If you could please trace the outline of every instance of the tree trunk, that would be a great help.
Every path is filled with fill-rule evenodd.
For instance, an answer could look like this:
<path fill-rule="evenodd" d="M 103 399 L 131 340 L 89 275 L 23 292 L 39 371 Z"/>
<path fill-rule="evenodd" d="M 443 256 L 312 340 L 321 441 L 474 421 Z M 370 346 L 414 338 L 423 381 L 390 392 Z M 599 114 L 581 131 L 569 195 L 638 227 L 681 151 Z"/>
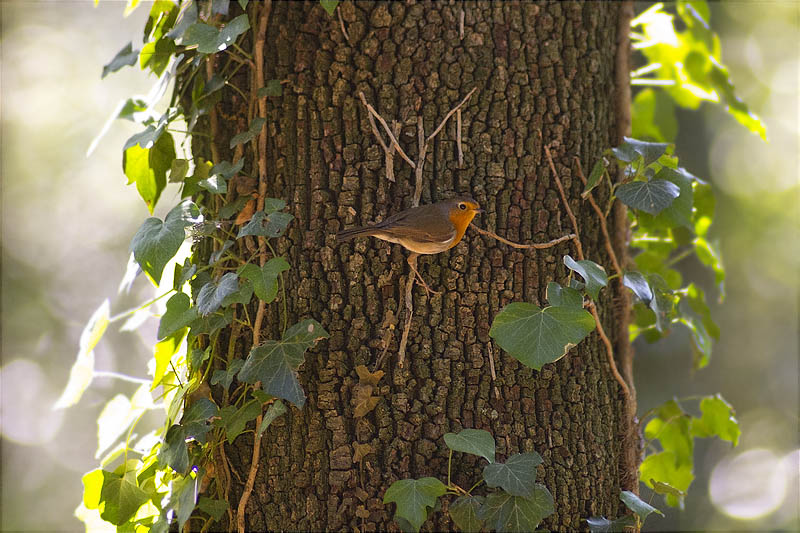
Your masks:
<path fill-rule="evenodd" d="M 609 146 L 617 145 L 622 116 L 617 110 L 617 92 L 627 90 L 616 76 L 621 3 L 376 3 L 344 1 L 332 17 L 316 2 L 273 2 L 269 8 L 263 61 L 264 79 L 284 80 L 282 96 L 267 98 L 267 196 L 286 199 L 295 219 L 277 245 L 290 264 L 287 297 L 289 324 L 311 316 L 331 334 L 307 354 L 299 378 L 308 398 L 304 406 L 275 421 L 262 438 L 258 470 L 246 510 L 246 530 L 395 530 L 392 505 L 382 504 L 383 493 L 397 479 L 433 476 L 447 480 L 448 454 L 442 435 L 466 428 L 486 429 L 496 437 L 498 457 L 535 450 L 545 459 L 537 477 L 553 494 L 556 511 L 541 526 L 555 530 L 586 529 L 585 518 L 600 515 L 615 517 L 623 513 L 618 492 L 637 486 L 635 446 L 622 393 L 611 373 L 605 350 L 596 332 L 562 359 L 537 371 L 526 368 L 493 344 L 488 334 L 492 320 L 507 303 L 524 300 L 544 306 L 547 281 L 565 282 L 568 274 L 561 257 L 576 252 L 570 241 L 541 251 L 514 249 L 469 229 L 463 241 L 448 252 L 420 258 L 419 270 L 438 295 L 429 295 L 416 284 L 405 367 L 398 367 L 397 356 L 405 315 L 406 250 L 372 238 L 337 244 L 336 231 L 376 221 L 411 206 L 415 185 L 414 170 L 395 153 L 394 182 L 387 180 L 384 153 L 372 131 L 359 91 L 389 123 L 400 122 L 399 143 L 413 160 L 417 153 L 417 117 L 421 115 L 427 136 L 473 87 L 478 89 L 462 109 L 463 165 L 458 166 L 455 115 L 429 146 L 423 172 L 421 204 L 470 193 L 486 211 L 474 222 L 518 243 L 544 242 L 573 232 L 542 148 L 548 143 L 572 208 L 577 216 L 586 257 L 609 266 L 596 215 L 579 197 L 583 187 L 577 176 L 578 159 L 586 169 Z M 217 157 L 230 160 L 227 139 L 246 128 L 247 109 L 236 91 L 226 90 L 214 114 Z M 619 353 L 624 353 L 628 303 L 615 283 L 601 293 L 599 314 Z M 384 338 L 389 340 L 376 407 L 361 418 L 353 412 L 358 364 L 373 369 L 384 348 Z M 253 436 L 251 432 L 224 446 L 231 470 L 230 506 L 236 511 L 253 457 Z M 453 458 L 453 482 L 468 488 L 479 480 L 483 462 L 474 456 L 456 453 Z M 280 337 L 280 307 L 268 306 L 261 339 Z M 434 512 L 422 529 L 453 530 L 446 513 Z M 265 5 L 251 2 L 248 11 L 256 40 Z M 236 83 L 244 94 L 251 95 L 253 73 L 242 69 Z M 239 356 L 245 358 L 250 347 L 242 344 Z M 357 447 L 365 456 L 354 461 Z M 493 355 L 496 377 L 489 371 Z"/>

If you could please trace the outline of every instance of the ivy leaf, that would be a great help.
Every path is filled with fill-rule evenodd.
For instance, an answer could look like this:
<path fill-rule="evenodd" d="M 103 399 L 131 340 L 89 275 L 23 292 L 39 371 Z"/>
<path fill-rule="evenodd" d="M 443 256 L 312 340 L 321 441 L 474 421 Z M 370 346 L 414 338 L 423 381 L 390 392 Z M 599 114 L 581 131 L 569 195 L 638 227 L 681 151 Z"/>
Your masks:
<path fill-rule="evenodd" d="M 718 248 L 706 239 L 698 236 L 693 242 L 695 249 L 695 253 L 699 261 L 712 269 L 715 275 L 715 281 L 720 292 L 720 299 L 723 299 L 725 294 L 724 282 L 726 274 Z"/>
<path fill-rule="evenodd" d="M 635 521 L 632 515 L 626 515 L 618 519 L 612 521 L 604 517 L 593 517 L 586 520 L 591 533 L 623 533 L 626 527 L 635 527 Z"/>
<path fill-rule="evenodd" d="M 229 505 L 228 505 L 227 501 L 223 500 L 212 499 L 205 496 L 202 496 L 199 501 L 197 507 L 202 511 L 211 516 L 214 520 L 218 521 L 223 516 Z"/>
<path fill-rule="evenodd" d="M 187 332 L 185 327 L 174 332 L 156 344 L 154 350 L 154 359 L 156 363 L 154 374 L 150 391 L 152 391 L 161 384 L 169 363 L 174 355 L 179 351 Z"/>
<path fill-rule="evenodd" d="M 212 193 L 213 194 L 224 194 L 228 192 L 227 184 L 225 180 L 222 176 L 218 175 L 213 175 L 207 179 L 199 181 L 197 184 L 199 187 Z"/>
<path fill-rule="evenodd" d="M 239 16 L 238 16 L 229 22 L 220 30 L 217 49 L 219 50 L 223 50 L 235 42 L 239 35 L 240 35 L 247 31 L 250 27 L 248 16 L 244 14 Z"/>
<path fill-rule="evenodd" d="M 560 359 L 573 347 L 586 337 L 595 327 L 594 319 L 586 310 L 570 307 L 547 307 L 542 309 L 531 303 L 512 303 L 507 306 L 495 317 L 489 333 L 504 350 L 527 366 L 539 370 L 543 365 Z"/>
<path fill-rule="evenodd" d="M 184 474 L 188 471 L 189 465 L 188 451 L 185 440 L 186 434 L 184 427 L 176 424 L 171 426 L 167 432 L 163 443 L 158 453 L 158 460 L 163 465 L 167 465 L 180 474 Z"/>
<path fill-rule="evenodd" d="M 692 317 L 682 316 L 676 320 L 683 324 L 689 329 L 692 346 L 693 360 L 693 369 L 698 370 L 704 368 L 709 364 L 712 353 L 712 340 L 702 323 L 698 322 Z"/>
<path fill-rule="evenodd" d="M 241 238 L 248 235 L 261 236 L 269 238 L 276 238 L 282 236 L 288 225 L 294 217 L 290 214 L 278 211 L 268 214 L 264 211 L 257 211 L 253 216 L 248 224 L 242 227 L 238 233 L 237 238 Z"/>
<path fill-rule="evenodd" d="M 103 67 L 101 79 L 106 77 L 110 73 L 115 72 L 126 66 L 131 66 L 137 63 L 139 51 L 132 48 L 132 42 L 130 42 L 122 48 L 108 64 Z"/>
<path fill-rule="evenodd" d="M 417 532 L 427 517 L 426 507 L 434 507 L 438 498 L 447 492 L 447 487 L 438 479 L 430 477 L 420 479 L 405 479 L 394 482 L 387 490 L 383 499 L 384 504 L 394 502 L 397 506 L 396 515 L 406 519 Z"/>
<path fill-rule="evenodd" d="M 220 219 L 224 220 L 230 218 L 234 214 L 239 213 L 242 209 L 248 202 L 252 200 L 252 196 L 245 196 L 247 195 L 238 197 L 234 202 L 225 205 L 220 209 L 219 213 Z"/>
<path fill-rule="evenodd" d="M 661 143 L 647 142 L 628 137 L 624 137 L 624 143 L 618 148 L 612 150 L 619 150 L 626 155 L 629 160 L 625 161 L 629 163 L 636 159 L 629 156 L 634 153 L 642 157 L 644 161 L 644 165 L 647 166 L 656 161 L 667 151 L 669 144 L 665 143 Z"/>
<path fill-rule="evenodd" d="M 186 200 L 179 204 L 170 211 L 163 222 L 159 218 L 151 217 L 146 219 L 133 238 L 130 247 L 134 254 L 135 260 L 157 286 L 160 281 L 163 270 L 167 263 L 177 252 L 185 238 L 184 228 L 194 223 L 199 216 L 199 210 L 193 202 Z"/>
<path fill-rule="evenodd" d="M 166 507 L 168 509 L 174 510 L 178 520 L 178 530 L 182 531 L 191 514 L 195 507 L 198 490 L 198 479 L 189 475 L 181 479 L 174 479 L 171 484 L 171 490 L 168 503 Z"/>
<path fill-rule="evenodd" d="M 106 521 L 119 526 L 130 520 L 144 503 L 151 498 L 133 482 L 137 478 L 104 470 L 96 469 L 83 476 L 83 502 L 87 509 L 98 509 L 102 506 L 100 517 Z"/>
<path fill-rule="evenodd" d="M 180 158 L 176 158 L 171 162 L 169 175 L 168 180 L 171 183 L 177 183 L 182 182 L 185 178 L 188 172 L 189 166 L 189 161 L 185 159 Z"/>
<path fill-rule="evenodd" d="M 530 499 L 511 495 L 503 491 L 495 492 L 488 495 L 484 505 L 479 509 L 478 518 L 486 521 L 487 528 L 502 532 L 530 532 L 535 530 L 540 521 L 554 512 L 554 506 L 552 496 L 546 487 L 540 484 L 535 484 L 533 495 Z"/>
<path fill-rule="evenodd" d="M 226 179 L 230 179 L 242 170 L 244 163 L 244 158 L 240 158 L 234 165 L 228 161 L 223 161 L 215 165 L 209 169 L 209 175 L 219 175 Z"/>
<path fill-rule="evenodd" d="M 276 97 L 282 95 L 282 86 L 279 80 L 275 79 L 271 79 L 266 82 L 265 86 L 259 89 L 257 95 L 259 98 L 268 97 Z"/>
<path fill-rule="evenodd" d="M 648 283 L 654 295 L 653 299 L 650 301 L 649 306 L 656 315 L 656 326 L 659 332 L 669 331 L 672 320 L 675 315 L 675 297 L 671 289 L 660 275 L 656 274 L 649 274 L 647 277 Z"/>
<path fill-rule="evenodd" d="M 251 401 L 246 403 L 238 409 L 232 405 L 227 406 L 219 410 L 220 421 L 216 421 L 216 425 L 220 425 L 225 428 L 228 442 L 232 444 L 236 437 L 242 433 L 248 423 L 258 417 L 261 413 L 261 407 L 258 401 Z"/>
<path fill-rule="evenodd" d="M 694 283 L 690 283 L 687 288 L 686 300 L 692 310 L 700 316 L 703 325 L 710 336 L 716 340 L 720 339 L 720 330 L 718 326 L 712 319 L 710 311 L 706 302 L 704 291 Z"/>
<path fill-rule="evenodd" d="M 305 351 L 312 347 L 318 339 L 327 338 L 328 334 L 320 324 L 312 319 L 307 319 L 289 328 L 284 335 L 283 339 L 279 341 L 270 340 L 252 349 L 239 373 L 239 380 L 249 383 L 261 381 L 263 390 L 273 396 L 287 400 L 301 408 L 305 402 L 305 396 L 296 377 L 296 371 L 303 363 Z"/>
<path fill-rule="evenodd" d="M 690 417 L 674 399 L 666 402 L 657 408 L 654 415 L 645 427 L 645 438 L 652 440 L 657 438 L 660 442 L 663 450 L 673 452 L 677 461 L 682 464 L 693 464 L 693 439 L 689 432 Z"/>
<path fill-rule="evenodd" d="M 190 334 L 196 336 L 202 334 L 209 334 L 230 324 L 233 319 L 233 310 L 230 307 L 221 313 L 214 313 L 206 317 L 200 316 L 190 325 Z"/>
<path fill-rule="evenodd" d="M 671 495 L 679 499 L 684 497 L 687 495 L 682 491 L 678 490 L 677 488 L 673 487 L 667 483 L 661 482 L 651 479 L 650 482 L 653 487 L 654 492 L 658 494 L 665 495 Z"/>
<path fill-rule="evenodd" d="M 693 183 L 697 178 L 681 168 L 675 169 L 664 167 L 655 176 L 653 181 L 664 180 L 673 184 L 678 187 L 679 195 L 653 219 L 650 214 L 640 214 L 642 223 L 647 227 L 668 227 L 672 228 L 681 226 L 692 229 Z"/>
<path fill-rule="evenodd" d="M 110 304 L 107 298 L 93 313 L 81 334 L 79 342 L 79 349 L 76 359 L 71 368 L 69 378 L 64 390 L 53 406 L 53 409 L 63 409 L 78 403 L 84 392 L 91 383 L 94 373 L 94 366 L 95 360 L 93 350 L 105 332 L 109 323 Z"/>
<path fill-rule="evenodd" d="M 663 518 L 664 514 L 661 511 L 643 501 L 631 491 L 621 491 L 620 498 L 628 508 L 639 516 L 642 522 L 644 522 L 648 516 L 654 512 L 662 516 Z"/>
<path fill-rule="evenodd" d="M 193 438 L 199 442 L 203 442 L 207 432 L 211 430 L 209 420 L 218 413 L 218 407 L 213 401 L 207 398 L 201 398 L 187 408 L 182 417 L 181 424 L 185 429 L 186 436 Z"/>
<path fill-rule="evenodd" d="M 228 13 L 230 0 L 212 0 L 212 14 L 216 14 L 227 15 Z"/>
<path fill-rule="evenodd" d="M 267 410 L 262 419 L 262 423 L 258 430 L 259 434 L 263 434 L 264 432 L 275 419 L 287 412 L 285 404 L 279 400 L 276 400 Z"/>
<path fill-rule="evenodd" d="M 243 359 L 235 359 L 229 363 L 226 369 L 215 370 L 212 376 L 211 383 L 213 385 L 221 384 L 225 390 L 228 390 L 235 376 L 240 370 L 244 363 Z"/>
<path fill-rule="evenodd" d="M 495 463 L 495 441 L 492 435 L 488 431 L 476 429 L 464 429 L 458 433 L 446 433 L 444 436 L 445 443 L 451 450 L 461 452 L 473 454 L 484 458 L 490 463 Z"/>
<path fill-rule="evenodd" d="M 587 180 L 587 183 L 581 196 L 585 198 L 597 185 L 602 178 L 607 166 L 607 161 L 602 156 L 594 165 Z"/>
<path fill-rule="evenodd" d="M 189 325 L 198 318 L 197 308 L 191 306 L 189 296 L 184 293 L 180 292 L 174 295 L 167 301 L 166 310 L 160 321 L 157 336 L 159 340 L 164 339 L 181 329 Z"/>
<path fill-rule="evenodd" d="M 482 496 L 462 495 L 450 504 L 449 509 L 449 515 L 453 522 L 460 531 L 467 533 L 479 533 L 483 527 L 483 522 L 477 515 L 480 508 L 486 499 Z"/>
<path fill-rule="evenodd" d="M 253 264 L 247 264 L 239 269 L 239 275 L 253 283 L 253 289 L 257 297 L 267 303 L 273 302 L 277 296 L 278 286 L 278 279 L 281 273 L 290 269 L 289 263 L 283 257 L 275 257 L 266 262 L 263 266 L 259 267 Z"/>
<path fill-rule="evenodd" d="M 238 277 L 234 272 L 229 272 L 222 277 L 217 284 L 212 281 L 203 286 L 200 291 L 197 298 L 197 309 L 201 316 L 206 316 L 220 308 L 224 299 L 239 290 Z"/>
<path fill-rule="evenodd" d="M 624 273 L 623 280 L 624 286 L 628 288 L 647 306 L 653 298 L 653 293 L 644 275 L 639 272 L 632 271 Z"/>
<path fill-rule="evenodd" d="M 684 494 L 694 479 L 693 470 L 693 466 L 689 464 L 678 464 L 673 452 L 664 451 L 646 456 L 640 467 L 640 476 L 650 488 L 654 488 L 653 481 L 659 481 L 666 483 L 680 491 Z M 674 494 L 665 494 L 667 504 L 672 507 L 683 507 L 683 498 L 679 497 Z"/>
<path fill-rule="evenodd" d="M 512 496 L 519 496 L 530 499 L 534 496 L 536 485 L 536 467 L 543 462 L 539 453 L 529 452 L 530 453 L 515 454 L 508 458 L 505 463 L 493 463 L 485 466 L 483 472 L 483 477 L 489 487 L 500 487 Z"/>
<path fill-rule="evenodd" d="M 199 53 L 206 54 L 212 54 L 218 52 L 219 29 L 201 22 L 195 22 L 188 27 L 182 37 L 182 45 L 189 47 L 196 46 Z"/>
<path fill-rule="evenodd" d="M 264 212 L 269 215 L 276 212 L 283 210 L 287 205 L 285 201 L 281 199 L 271 198 L 264 198 Z"/>
<path fill-rule="evenodd" d="M 232 149 L 237 145 L 249 142 L 259 135 L 266 121 L 266 119 L 262 117 L 257 117 L 251 122 L 247 131 L 235 135 L 230 141 L 230 148 Z"/>
<path fill-rule="evenodd" d="M 641 210 L 652 215 L 656 215 L 666 208 L 669 207 L 680 194 L 680 188 L 672 182 L 662 179 L 654 179 L 650 181 L 636 181 L 629 183 L 622 184 L 616 189 L 615 196 L 621 201 L 629 207 Z"/>
<path fill-rule="evenodd" d="M 175 42 L 169 38 L 163 37 L 146 43 L 143 47 L 139 55 L 140 68 L 143 70 L 148 67 L 158 78 L 162 75 L 169 64 L 176 50 Z"/>
<path fill-rule="evenodd" d="M 331 17 L 335 11 L 335 10 L 339 3 L 339 0 L 320 0 L 321 5 Z"/>
<path fill-rule="evenodd" d="M 551 306 L 558 307 L 566 307 L 583 308 L 583 297 L 579 291 L 570 287 L 563 287 L 559 284 L 554 282 L 549 282 L 547 286 L 546 295 L 547 299 Z"/>
<path fill-rule="evenodd" d="M 691 421 L 690 431 L 693 436 L 705 438 L 715 436 L 732 443 L 735 447 L 738 443 L 741 432 L 739 424 L 734 415 L 734 411 L 731 405 L 718 394 L 717 395 L 703 398 L 700 403 L 700 407 L 702 414 L 701 418 L 693 418 Z"/>
<path fill-rule="evenodd" d="M 637 93 L 632 104 L 631 116 L 632 120 L 632 135 L 637 138 L 646 138 L 662 142 L 673 142 L 676 138 L 678 130 L 678 122 L 675 113 L 675 105 L 672 99 L 664 91 L 645 88 Z"/>
<path fill-rule="evenodd" d="M 590 260 L 585 260 L 575 261 L 570 255 L 565 255 L 563 259 L 565 265 L 572 270 L 578 273 L 585 281 L 587 293 L 595 300 L 597 299 L 600 289 L 606 286 L 608 281 L 606 273 L 602 266 Z"/>

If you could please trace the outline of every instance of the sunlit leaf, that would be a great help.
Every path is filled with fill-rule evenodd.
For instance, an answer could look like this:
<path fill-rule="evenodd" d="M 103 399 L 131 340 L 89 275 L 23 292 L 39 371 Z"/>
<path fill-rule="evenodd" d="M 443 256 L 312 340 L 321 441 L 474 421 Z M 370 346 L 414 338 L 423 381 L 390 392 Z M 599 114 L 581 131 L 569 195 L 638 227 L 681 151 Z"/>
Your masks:
<path fill-rule="evenodd" d="M 651 480 L 661 481 L 670 485 L 683 493 L 687 491 L 694 478 L 693 469 L 693 465 L 689 464 L 678 464 L 674 453 L 666 451 L 648 455 L 644 460 L 640 466 L 640 476 L 650 488 L 653 488 Z M 678 497 L 674 494 L 665 494 L 666 504 L 672 507 L 683 506 L 683 499 Z"/>
<path fill-rule="evenodd" d="M 658 142 L 674 142 L 676 138 L 678 129 L 678 123 L 675 113 L 675 106 L 673 101 L 664 91 L 647 88 L 638 92 L 632 104 L 631 116 L 632 120 L 632 136 L 639 139 L 648 139 Z"/>
<path fill-rule="evenodd" d="M 93 380 L 95 359 L 93 350 L 105 332 L 109 323 L 110 302 L 107 298 L 94 312 L 81 333 L 77 357 L 70 371 L 70 376 L 63 392 L 53 406 L 53 409 L 61 409 L 69 407 L 77 403 Z"/>
<path fill-rule="evenodd" d="M 691 422 L 691 426 L 690 430 L 693 436 L 706 438 L 714 436 L 732 443 L 735 447 L 738 443 L 741 432 L 737 419 L 735 418 L 732 406 L 718 394 L 716 395 L 703 398 L 700 403 L 700 407 L 702 414 L 701 418 L 693 418 Z"/>
<path fill-rule="evenodd" d="M 154 354 L 154 359 L 156 364 L 152 384 L 150 389 L 151 391 L 161 384 L 169 364 L 173 357 L 180 349 L 187 332 L 187 327 L 183 328 L 173 333 L 155 345 Z"/>
<path fill-rule="evenodd" d="M 321 5 L 330 16 L 332 16 L 335 10 L 339 3 L 339 0 L 320 0 Z"/>
<path fill-rule="evenodd" d="M 539 370 L 545 364 L 558 360 L 588 335 L 595 327 L 594 319 L 586 310 L 570 307 L 548 307 L 541 309 L 534 304 L 514 302 L 508 305 L 495 317 L 490 330 L 490 334 L 504 350 L 527 366 Z"/>
<path fill-rule="evenodd" d="M 653 297 L 653 293 L 644 275 L 639 272 L 632 271 L 624 273 L 623 280 L 624 286 L 632 290 L 635 295 L 645 304 L 649 304 Z"/>
<path fill-rule="evenodd" d="M 100 514 L 103 520 L 115 525 L 122 525 L 129 521 L 140 507 L 149 500 L 149 496 L 140 488 L 136 485 L 134 477 L 98 469 L 88 473 L 83 478 L 84 488 L 84 505 L 90 509 L 101 509 Z"/>
<path fill-rule="evenodd" d="M 494 463 L 495 459 L 495 441 L 492 435 L 488 431 L 476 429 L 464 429 L 458 433 L 446 433 L 444 436 L 445 443 L 451 450 L 461 452 L 473 454 L 484 458 L 490 463 Z"/>
<path fill-rule="evenodd" d="M 427 477 L 420 479 L 406 479 L 394 482 L 386 491 L 383 500 L 384 504 L 394 502 L 397 506 L 396 515 L 406 519 L 417 532 L 426 519 L 428 507 L 434 507 L 438 498 L 447 492 L 447 487 L 439 480 L 432 477 Z"/>
<path fill-rule="evenodd" d="M 253 348 L 248 356 L 244 365 L 239 374 L 239 380 L 249 383 L 261 381 L 263 390 L 273 396 L 287 400 L 301 408 L 305 402 L 305 396 L 296 376 L 296 372 L 304 360 L 305 352 L 315 344 L 317 340 L 328 337 L 328 333 L 319 323 L 312 319 L 307 319 L 287 329 L 281 341 L 269 340 L 259 346 Z"/>
<path fill-rule="evenodd" d="M 180 474 L 184 474 L 188 471 L 189 465 L 189 459 L 187 446 L 185 441 L 186 437 L 185 428 L 180 425 L 172 425 L 167 432 L 163 443 L 158 453 L 158 459 L 161 464 L 168 466 Z"/>
<path fill-rule="evenodd" d="M 198 316 L 197 309 L 191 305 L 189 296 L 184 293 L 180 292 L 174 295 L 167 301 L 166 310 L 160 321 L 157 336 L 158 339 L 163 339 L 183 328 L 191 324 Z"/>

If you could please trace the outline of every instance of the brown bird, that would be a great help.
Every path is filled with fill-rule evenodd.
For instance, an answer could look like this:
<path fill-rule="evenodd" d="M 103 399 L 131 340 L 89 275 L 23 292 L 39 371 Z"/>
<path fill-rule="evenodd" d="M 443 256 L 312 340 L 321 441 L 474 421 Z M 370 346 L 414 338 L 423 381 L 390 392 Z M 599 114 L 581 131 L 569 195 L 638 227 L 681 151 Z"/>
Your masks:
<path fill-rule="evenodd" d="M 400 244 L 412 252 L 407 262 L 428 292 L 439 293 L 430 289 L 416 268 L 416 259 L 419 254 L 436 254 L 451 248 L 458 244 L 475 215 L 483 211 L 475 200 L 467 196 L 463 196 L 435 203 L 411 208 L 397 213 L 374 225 L 347 229 L 337 234 L 337 240 L 343 241 L 362 236 L 372 236 L 390 242 Z"/>

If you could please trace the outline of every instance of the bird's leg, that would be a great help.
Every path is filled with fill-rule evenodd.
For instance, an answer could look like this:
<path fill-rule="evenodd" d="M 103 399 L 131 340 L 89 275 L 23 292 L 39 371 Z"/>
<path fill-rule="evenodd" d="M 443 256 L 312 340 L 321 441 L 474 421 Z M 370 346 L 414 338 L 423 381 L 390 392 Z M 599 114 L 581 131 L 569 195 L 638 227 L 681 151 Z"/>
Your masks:
<path fill-rule="evenodd" d="M 436 291 L 430 288 L 416 268 L 417 259 L 419 254 L 412 252 L 409 256 L 407 261 L 412 270 L 422 285 L 430 295 L 430 293 L 437 294 L 441 294 L 441 291 Z"/>

